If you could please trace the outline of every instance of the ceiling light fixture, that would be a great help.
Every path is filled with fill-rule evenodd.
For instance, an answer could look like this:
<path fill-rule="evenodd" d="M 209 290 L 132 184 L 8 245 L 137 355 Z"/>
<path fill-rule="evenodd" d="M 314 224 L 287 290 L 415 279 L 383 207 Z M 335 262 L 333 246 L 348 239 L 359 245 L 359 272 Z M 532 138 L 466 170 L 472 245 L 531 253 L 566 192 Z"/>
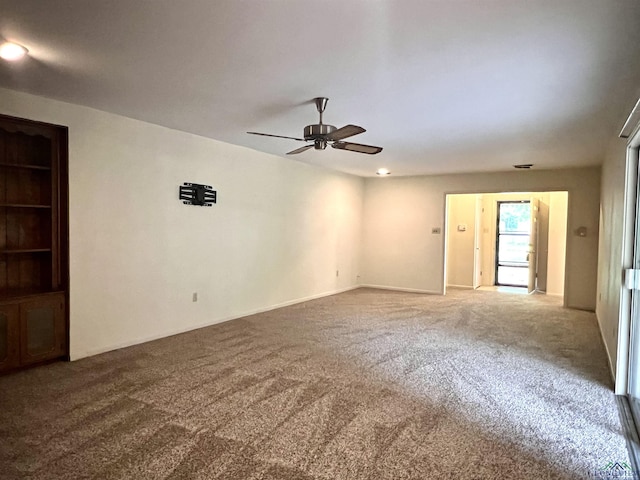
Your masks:
<path fill-rule="evenodd" d="M 380 176 L 385 176 L 390 175 L 391 172 L 387 169 L 385 168 L 381 168 L 377 170 L 376 174 Z"/>
<path fill-rule="evenodd" d="M 9 61 L 15 61 L 19 60 L 25 56 L 29 52 L 26 48 L 16 43 L 11 42 L 7 42 L 0 45 L 0 58 Z"/>
<path fill-rule="evenodd" d="M 534 165 L 532 164 L 520 164 L 518 165 L 513 165 L 514 168 L 519 169 L 529 169 Z"/>

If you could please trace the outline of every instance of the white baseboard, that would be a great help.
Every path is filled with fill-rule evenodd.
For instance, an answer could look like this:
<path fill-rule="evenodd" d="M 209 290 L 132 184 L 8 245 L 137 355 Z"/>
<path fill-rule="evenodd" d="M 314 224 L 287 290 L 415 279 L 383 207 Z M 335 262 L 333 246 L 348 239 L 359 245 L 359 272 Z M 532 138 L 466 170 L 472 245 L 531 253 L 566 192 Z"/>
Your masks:
<path fill-rule="evenodd" d="M 359 288 L 360 284 L 348 287 L 321 293 L 286 301 L 280 303 L 257 309 L 250 310 L 234 315 L 217 319 L 199 324 L 191 325 L 185 328 L 180 328 L 153 335 L 145 336 L 129 341 L 111 345 L 98 349 L 85 351 L 75 355 L 71 351 L 71 361 L 79 360 L 85 358 L 132 346 L 141 344 L 168 337 L 211 326 L 233 320 L 297 304 L 312 300 L 342 293 Z"/>
<path fill-rule="evenodd" d="M 607 364 L 608 364 L 611 376 L 614 386 L 616 386 L 616 380 L 615 371 L 612 362 L 611 363 L 612 358 L 606 341 L 605 340 L 602 329 L 602 326 L 599 318 L 597 312 L 595 313 L 601 340 L 604 346 L 607 358 Z M 625 395 L 626 391 L 622 392 L 614 391 L 618 395 Z"/>
<path fill-rule="evenodd" d="M 442 291 L 425 290 L 421 289 L 407 288 L 390 286 L 382 285 L 366 284 L 362 284 L 357 288 L 369 288 L 386 290 L 406 292 L 409 293 L 419 293 L 437 295 L 443 295 Z"/>
<path fill-rule="evenodd" d="M 474 289 L 474 287 L 473 286 L 465 285 L 447 284 L 447 288 L 451 288 L 468 289 Z"/>

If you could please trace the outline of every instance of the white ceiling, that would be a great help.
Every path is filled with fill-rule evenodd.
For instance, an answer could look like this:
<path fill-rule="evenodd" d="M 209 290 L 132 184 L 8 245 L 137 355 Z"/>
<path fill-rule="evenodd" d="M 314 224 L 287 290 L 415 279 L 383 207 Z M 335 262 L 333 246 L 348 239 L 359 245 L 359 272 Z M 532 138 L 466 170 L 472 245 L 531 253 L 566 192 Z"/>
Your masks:
<path fill-rule="evenodd" d="M 640 2 L 636 0 L 395 0 L 0 0 L 0 37 L 26 45 L 32 55 L 18 64 L 0 64 L 0 86 L 76 103 L 278 155 L 302 145 L 296 141 L 247 135 L 249 130 L 299 137 L 305 125 L 318 122 L 312 97 L 330 97 L 323 121 L 340 127 L 351 122 L 368 130 L 350 141 L 383 146 L 383 152 L 374 156 L 336 150 L 310 151 L 289 158 L 369 177 L 382 165 L 398 175 L 507 170 L 520 163 L 534 163 L 536 169 L 600 164 L 610 141 L 617 134 L 640 93 Z"/>

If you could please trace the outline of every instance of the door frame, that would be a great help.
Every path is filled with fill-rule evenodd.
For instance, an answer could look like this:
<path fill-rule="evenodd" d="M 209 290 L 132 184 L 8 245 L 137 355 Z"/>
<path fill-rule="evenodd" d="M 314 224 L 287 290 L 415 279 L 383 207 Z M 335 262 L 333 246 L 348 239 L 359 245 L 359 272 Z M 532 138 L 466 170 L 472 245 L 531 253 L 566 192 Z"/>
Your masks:
<path fill-rule="evenodd" d="M 564 307 L 568 306 L 568 293 L 571 288 L 567 265 L 572 253 L 572 246 L 569 239 L 573 216 L 572 208 L 573 196 L 572 188 L 567 187 L 557 188 L 544 185 L 538 188 L 530 188 L 525 191 L 507 191 L 495 189 L 476 189 L 445 191 L 443 195 L 443 210 L 444 226 L 443 231 L 438 227 L 432 227 L 432 234 L 443 233 L 442 245 L 442 256 L 443 260 L 441 273 L 442 287 L 440 294 L 446 295 L 448 282 L 448 254 L 450 238 L 448 234 L 450 226 L 450 196 L 465 195 L 483 196 L 488 195 L 518 195 L 527 194 L 531 196 L 538 194 L 558 192 L 563 192 L 567 194 L 567 202 L 565 207 L 565 220 L 566 228 L 563 240 L 565 246 L 564 257 L 565 262 L 564 271 L 564 287 L 562 293 Z M 482 262 L 483 276 L 486 282 L 487 273 L 494 275 L 491 265 Z M 492 212 L 494 207 L 484 202 L 482 210 Z M 494 223 L 493 217 L 489 217 L 483 227 L 487 228 Z M 492 251 L 495 246 L 495 240 L 492 239 L 492 245 L 486 246 L 486 251 Z M 493 278 L 489 285 L 495 285 L 495 278 Z M 484 266 L 490 267 L 485 271 Z"/>
<path fill-rule="evenodd" d="M 622 251 L 622 271 L 633 267 L 633 261 L 635 238 L 635 223 L 638 183 L 638 163 L 640 159 L 640 124 L 629 138 L 626 151 L 626 164 L 623 214 Z M 631 336 L 631 290 L 626 287 L 624 281 L 620 283 L 620 301 L 618 331 L 618 340 L 616 362 L 615 393 L 619 395 L 626 395 L 629 390 L 629 380 Z"/>

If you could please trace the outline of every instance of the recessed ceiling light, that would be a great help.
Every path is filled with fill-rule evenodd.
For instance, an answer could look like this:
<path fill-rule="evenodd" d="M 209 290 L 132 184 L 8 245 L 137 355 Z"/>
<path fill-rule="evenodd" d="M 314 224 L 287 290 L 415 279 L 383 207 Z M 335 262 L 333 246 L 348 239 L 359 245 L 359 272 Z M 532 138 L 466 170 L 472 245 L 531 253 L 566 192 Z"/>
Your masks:
<path fill-rule="evenodd" d="M 18 44 L 11 42 L 7 42 L 0 45 L 0 58 L 9 61 L 15 61 L 20 59 L 24 57 L 28 52 L 26 48 Z"/>
<path fill-rule="evenodd" d="M 385 168 L 381 168 L 377 170 L 376 174 L 380 176 L 383 176 L 390 175 L 391 172 L 387 169 Z"/>

